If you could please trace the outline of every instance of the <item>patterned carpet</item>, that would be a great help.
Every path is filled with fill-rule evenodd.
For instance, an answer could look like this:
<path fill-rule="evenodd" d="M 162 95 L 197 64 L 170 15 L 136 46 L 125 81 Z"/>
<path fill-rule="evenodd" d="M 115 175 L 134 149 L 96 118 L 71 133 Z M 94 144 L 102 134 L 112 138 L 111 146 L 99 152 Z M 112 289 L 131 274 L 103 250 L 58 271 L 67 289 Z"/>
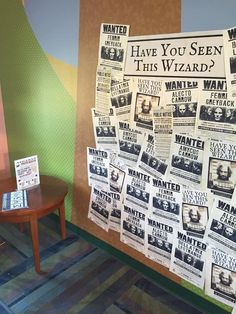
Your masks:
<path fill-rule="evenodd" d="M 178 313 L 185 314 L 199 314 L 200 312 L 170 295 L 137 272 L 119 261 L 112 256 L 88 243 L 70 230 L 65 241 L 61 241 L 57 223 L 47 217 L 41 220 L 39 228 L 40 244 L 41 268 L 47 273 L 42 276 L 35 274 L 28 226 L 26 224 L 24 234 L 18 230 L 17 226 L 9 224 L 0 224 L 0 314 L 11 313 L 53 313 L 57 314 L 64 313 L 78 313 L 97 314 L 101 313 L 112 314 L 150 314 L 173 314 Z"/>

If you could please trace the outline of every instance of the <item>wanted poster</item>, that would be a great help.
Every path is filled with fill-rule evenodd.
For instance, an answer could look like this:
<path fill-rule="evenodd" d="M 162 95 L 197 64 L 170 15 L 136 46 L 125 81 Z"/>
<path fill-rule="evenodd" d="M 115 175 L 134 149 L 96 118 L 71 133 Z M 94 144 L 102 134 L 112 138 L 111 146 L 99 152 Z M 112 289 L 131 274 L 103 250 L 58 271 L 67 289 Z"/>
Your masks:
<path fill-rule="evenodd" d="M 226 74 L 226 78 L 229 96 L 230 98 L 232 97 L 236 98 L 236 27 L 234 27 L 223 31 L 224 52 L 225 70 Z"/>
<path fill-rule="evenodd" d="M 126 173 L 123 192 L 124 198 L 124 203 L 129 206 L 132 207 L 136 208 L 139 210 L 147 211 L 149 209 L 150 193 L 150 176 L 142 172 L 134 170 L 128 167 Z"/>
<path fill-rule="evenodd" d="M 199 80 L 177 80 L 175 81 L 165 81 L 163 84 L 163 101 L 165 102 L 166 106 L 172 108 L 173 116 L 173 132 L 193 136 L 195 129 L 195 124 L 197 108 L 198 101 L 199 85 Z"/>
<path fill-rule="evenodd" d="M 144 78 L 154 77 L 179 79 L 200 78 L 220 78 L 225 77 L 225 73 L 223 51 L 223 31 L 210 31 L 206 32 L 191 32 L 171 34 L 136 36 L 130 36 L 128 40 L 128 44 L 125 71 L 125 77 L 133 77 L 140 76 Z"/>
<path fill-rule="evenodd" d="M 99 51 L 98 64 L 102 66 L 111 67 L 112 69 L 112 75 L 121 82 L 123 81 L 123 76 L 126 56 L 127 46 L 127 41 L 129 34 L 129 25 L 128 25 L 101 23 L 100 34 Z"/>
<path fill-rule="evenodd" d="M 160 105 L 153 113 L 153 122 L 154 144 L 154 150 L 157 158 L 165 162 L 169 159 L 171 140 L 173 132 L 173 121 L 172 108 L 168 107 L 164 105 Z"/>
<path fill-rule="evenodd" d="M 203 138 L 218 139 L 232 140 L 235 138 L 236 130 L 236 105 L 235 100 L 229 98 L 228 96 L 226 82 L 225 80 L 203 80 L 200 87 L 201 91 L 199 94 L 199 105 L 197 109 L 197 117 L 196 122 L 195 135 Z"/>
<path fill-rule="evenodd" d="M 161 97 L 162 81 L 155 78 L 152 79 L 148 78 L 137 77 L 139 78 L 133 78 L 133 94 L 131 106 L 130 118 L 130 122 L 132 127 L 136 127 L 144 132 L 152 134 L 153 130 L 153 112 L 159 105 Z"/>
<path fill-rule="evenodd" d="M 205 150 L 203 169 L 203 173 L 205 173 L 203 183 L 203 187 L 209 189 L 213 195 L 224 196 L 222 197 L 232 198 L 233 193 L 236 183 L 236 146 L 233 142 L 223 141 L 213 141 L 206 141 Z"/>
<path fill-rule="evenodd" d="M 88 214 L 88 218 L 92 220 L 93 222 L 106 231 L 108 231 L 109 227 L 109 218 L 111 210 L 111 206 L 112 202 L 111 197 L 104 191 L 96 187 L 92 186 L 90 198 Z"/>
<path fill-rule="evenodd" d="M 28 157 L 21 159 L 15 160 L 14 163 L 16 177 L 17 189 L 18 190 L 26 189 L 40 184 L 39 168 L 38 161 L 38 157 L 39 156 L 36 155 Z"/>
<path fill-rule="evenodd" d="M 116 153 L 110 153 L 110 191 L 118 193 L 121 193 L 123 188 L 124 181 L 126 173 L 126 168 L 127 168 L 124 162 L 118 157 Z"/>
<path fill-rule="evenodd" d="M 109 114 L 110 102 L 110 97 L 111 77 L 111 70 L 110 68 L 98 66 L 97 68 L 96 79 L 96 83 L 95 104 L 95 109 L 100 112 L 105 114 Z"/>
<path fill-rule="evenodd" d="M 109 168 L 110 156 L 109 152 L 102 150 L 94 149 L 96 148 L 87 147 L 87 160 L 88 178 L 88 182 L 89 186 L 95 185 L 105 190 L 109 190 Z"/>
<path fill-rule="evenodd" d="M 166 172 L 167 167 L 167 163 L 164 162 L 158 158 L 157 157 L 155 152 L 154 137 L 152 134 L 147 133 L 144 139 L 137 163 L 136 168 L 137 170 L 142 171 L 156 178 L 164 177 Z"/>
<path fill-rule="evenodd" d="M 120 238 L 121 242 L 122 242 L 132 247 L 138 251 L 142 253 L 144 253 L 144 247 L 145 227 L 146 215 L 141 211 L 137 209 L 138 208 L 134 206 L 130 207 L 129 206 L 124 204 L 123 209 L 121 215 L 121 229 Z"/>
<path fill-rule="evenodd" d="M 207 251 L 207 255 L 206 274 L 209 274 L 206 278 L 205 287 L 205 293 L 209 296 L 230 306 L 234 306 L 236 302 L 236 260 L 235 255 L 233 256 L 226 253 L 218 250 L 215 248 L 211 248 L 209 247 Z"/>
<path fill-rule="evenodd" d="M 169 268 L 170 264 L 172 248 L 173 238 L 173 226 L 168 224 L 167 222 L 160 217 L 152 216 L 154 215 L 148 215 L 145 230 L 145 256 L 154 261 L 168 268 Z"/>
<path fill-rule="evenodd" d="M 206 250 L 207 246 L 201 239 L 197 239 L 193 237 L 189 236 L 184 232 L 179 231 L 175 229 L 174 235 L 174 239 L 171 258 L 170 271 L 174 273 L 189 282 L 201 288 L 204 286 L 205 268 Z"/>
<path fill-rule="evenodd" d="M 126 80 L 120 83 L 116 83 L 111 86 L 111 105 L 115 112 L 118 120 L 129 121 L 130 117 L 130 113 L 132 97 L 132 80 Z"/>
<path fill-rule="evenodd" d="M 119 121 L 118 124 L 119 147 L 118 157 L 123 160 L 123 161 L 126 165 L 131 167 L 135 167 L 141 150 L 141 146 L 143 142 L 144 138 L 144 133 L 134 128 L 134 129 L 130 127 L 130 123 L 126 121 Z"/>
<path fill-rule="evenodd" d="M 171 145 L 169 162 L 167 170 L 167 178 L 176 181 L 180 180 L 181 183 L 187 186 L 194 187 L 200 187 L 201 182 L 202 178 L 203 156 L 204 150 L 204 141 L 198 138 L 188 136 L 174 133 L 172 137 Z"/>
<path fill-rule="evenodd" d="M 206 242 L 213 246 L 214 246 L 221 250 L 230 254 L 235 255 L 236 249 L 236 208 L 232 202 L 231 204 L 229 200 L 222 198 L 216 197 L 214 200 L 212 209 L 210 213 L 209 220 L 206 229 L 204 238 Z"/>
<path fill-rule="evenodd" d="M 151 207 L 151 211 L 154 216 L 165 220 L 168 224 L 172 225 L 179 226 L 181 219 L 181 215 L 182 193 L 182 185 L 178 184 L 173 181 L 164 181 L 166 180 L 152 178 L 151 183 L 151 196 L 150 194 L 151 202 L 150 200 Z"/>
<path fill-rule="evenodd" d="M 212 206 L 211 200 L 210 193 L 200 190 L 194 190 L 183 188 L 183 192 L 182 215 L 182 227 L 186 234 L 192 236 L 192 237 L 203 238 L 205 233 L 206 227 L 209 217 L 209 213 L 211 209 L 211 204 Z"/>
<path fill-rule="evenodd" d="M 111 210 L 109 224 L 109 229 L 113 230 L 120 233 L 121 227 L 121 209 L 123 208 L 123 204 L 122 195 L 119 193 L 113 192 L 109 192 L 109 196 L 111 197 Z"/>
<path fill-rule="evenodd" d="M 108 114 L 103 114 L 97 111 L 93 108 L 92 109 L 92 116 L 94 135 L 97 149 L 101 149 L 109 151 L 115 151 L 117 152 L 119 147 L 118 144 L 118 131 L 116 119 L 113 109 L 110 108 L 110 113 Z"/>

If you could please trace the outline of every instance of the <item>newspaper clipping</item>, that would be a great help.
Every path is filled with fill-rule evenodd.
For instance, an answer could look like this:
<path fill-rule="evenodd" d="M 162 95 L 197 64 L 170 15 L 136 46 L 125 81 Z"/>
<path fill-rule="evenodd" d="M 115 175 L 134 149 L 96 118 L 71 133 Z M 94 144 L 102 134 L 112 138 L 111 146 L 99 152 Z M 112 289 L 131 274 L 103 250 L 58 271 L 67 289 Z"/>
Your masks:
<path fill-rule="evenodd" d="M 126 173 L 126 166 L 123 161 L 119 158 L 118 158 L 116 153 L 110 153 L 110 191 L 116 192 L 117 193 L 121 193 L 123 188 L 124 181 Z"/>
<path fill-rule="evenodd" d="M 150 193 L 150 176 L 142 172 L 137 171 L 130 168 L 127 168 L 126 178 L 125 179 L 123 192 L 124 198 L 124 202 L 127 206 L 138 208 L 136 209 L 146 211 L 149 209 Z"/>
<path fill-rule="evenodd" d="M 200 85 L 199 101 L 199 105 L 197 109 L 197 115 L 195 132 L 196 136 L 203 137 L 201 138 L 219 139 L 223 138 L 226 140 L 232 140 L 235 138 L 236 130 L 236 104 L 235 100 L 228 98 L 227 88 L 225 80 L 203 80 Z"/>
<path fill-rule="evenodd" d="M 236 27 L 234 27 L 223 31 L 224 50 L 225 66 L 227 85 L 230 98 L 231 97 L 236 97 Z"/>
<path fill-rule="evenodd" d="M 210 214 L 209 220 L 206 228 L 204 240 L 211 245 L 212 245 L 223 251 L 228 253 L 234 255 L 236 250 L 236 208 L 229 200 L 222 198 L 215 197 L 213 205 L 212 210 Z"/>
<path fill-rule="evenodd" d="M 109 152 L 102 150 L 94 149 L 96 148 L 87 147 L 87 156 L 88 182 L 89 186 L 95 185 L 105 190 L 109 190 L 109 168 L 110 156 Z"/>
<path fill-rule="evenodd" d="M 163 95 L 163 99 L 167 106 L 171 107 L 173 112 L 173 132 L 177 133 L 189 135 L 194 135 L 196 115 L 197 110 L 199 87 L 199 82 L 196 80 L 178 80 L 174 81 L 165 81 L 163 85 L 164 89 Z"/>
<path fill-rule="evenodd" d="M 19 190 L 26 189 L 36 185 L 40 184 L 40 179 L 38 161 L 38 157 L 39 156 L 36 155 L 28 157 L 21 159 L 15 160 L 14 162 L 16 178 L 17 188 Z"/>
<path fill-rule="evenodd" d="M 210 246 L 207 250 L 207 260 L 208 262 L 206 266 L 206 273 L 209 274 L 206 279 L 205 288 L 205 293 L 210 296 L 230 306 L 234 306 L 236 302 L 236 260 L 235 256 L 232 256 L 228 254 L 218 250 L 215 248 L 210 248 Z"/>
<path fill-rule="evenodd" d="M 208 189 L 215 195 L 231 198 L 236 184 L 236 146 L 233 142 L 219 141 L 215 141 L 207 141 L 205 147 L 205 151 L 203 167 L 203 173 L 205 173 L 203 183 L 203 187 Z"/>
<path fill-rule="evenodd" d="M 109 229 L 119 232 L 120 232 L 121 228 L 121 208 L 123 207 L 122 202 L 122 196 L 120 193 L 110 192 L 109 193 L 109 194 L 112 200 L 111 207 L 110 219 L 109 224 Z"/>
<path fill-rule="evenodd" d="M 104 66 L 108 66 L 112 68 L 112 75 L 121 82 L 123 81 L 123 76 L 126 57 L 127 46 L 127 42 L 129 33 L 129 25 L 111 24 L 102 23 L 101 26 L 100 32 L 99 55 L 99 59 L 98 64 Z"/>
<path fill-rule="evenodd" d="M 199 287 L 199 288 L 203 288 L 204 285 L 205 267 L 206 250 L 207 246 L 201 239 L 197 239 L 193 237 L 189 236 L 184 232 L 179 231 L 175 229 L 174 235 L 174 239 L 171 260 L 170 271 L 176 274 L 182 278 Z"/>
<path fill-rule="evenodd" d="M 123 121 L 118 122 L 119 145 L 119 151 L 118 156 L 123 160 L 126 165 L 131 167 L 135 167 L 141 150 L 141 146 L 143 142 L 144 138 L 144 134 L 143 132 L 136 129 L 130 128 L 130 126 L 129 122 Z"/>
<path fill-rule="evenodd" d="M 166 267 L 169 268 L 170 264 L 172 248 L 173 238 L 173 226 L 168 224 L 167 222 L 160 217 L 157 217 L 153 215 L 148 215 L 145 230 L 145 256 Z"/>
<path fill-rule="evenodd" d="M 145 132 L 152 134 L 153 130 L 153 113 L 160 103 L 162 83 L 162 81 L 154 78 L 153 79 L 147 78 L 142 78 L 141 77 L 133 79 L 133 94 L 131 106 L 130 120 L 131 126 L 142 130 Z"/>
<path fill-rule="evenodd" d="M 165 162 L 168 160 L 170 151 L 171 140 L 173 132 L 173 123 L 172 108 L 165 106 L 160 105 L 153 113 L 153 117 L 154 145 L 154 150 L 157 158 Z"/>
<path fill-rule="evenodd" d="M 132 81 L 130 80 L 126 80 L 121 83 L 117 83 L 112 85 L 111 88 L 111 105 L 114 110 L 115 110 L 117 119 L 125 121 L 130 119 L 130 113 L 132 97 Z"/>
<path fill-rule="evenodd" d="M 194 187 L 199 187 L 201 183 L 202 177 L 203 158 L 204 148 L 204 141 L 198 138 L 188 136 L 179 134 L 173 133 L 171 145 L 171 149 L 170 153 L 169 164 L 167 170 L 167 177 L 176 181 L 181 180 L 181 183 L 187 186 Z"/>
<path fill-rule="evenodd" d="M 156 156 L 154 146 L 155 148 L 154 141 L 154 136 L 148 133 L 147 133 L 144 139 L 139 157 L 137 163 L 137 165 L 136 169 L 145 172 L 150 175 L 151 175 L 156 178 L 164 177 L 166 172 L 167 166 L 167 164 L 158 158 Z"/>
<path fill-rule="evenodd" d="M 92 113 L 93 127 L 95 140 L 97 149 L 102 149 L 110 151 L 118 151 L 118 131 L 116 119 L 112 107 L 110 110 L 110 114 L 108 115 L 102 114 L 94 109 L 93 107 L 92 109 Z"/>
<path fill-rule="evenodd" d="M 104 67 L 100 66 L 97 67 L 96 80 L 96 84 L 95 105 L 95 109 L 99 112 L 106 114 L 109 114 L 110 102 L 110 98 L 111 78 L 111 68 Z"/>
<path fill-rule="evenodd" d="M 165 220 L 167 224 L 178 226 L 181 221 L 181 215 L 182 193 L 182 186 L 176 183 L 162 180 L 163 179 L 158 179 L 152 178 L 151 183 L 151 200 L 150 202 L 152 210 L 152 214 L 157 218 L 158 217 Z"/>
<path fill-rule="evenodd" d="M 209 213 L 211 206 L 210 193 L 199 190 L 195 190 L 183 189 L 182 217 L 183 229 L 186 233 L 188 235 L 199 238 L 203 238 L 205 233 L 206 227 L 209 217 Z"/>
<path fill-rule="evenodd" d="M 104 229 L 106 231 L 108 231 L 109 227 L 109 218 L 111 210 L 111 205 L 112 201 L 110 196 L 106 192 L 101 190 L 98 188 L 93 186 L 91 190 L 90 201 L 89 205 L 88 218 L 90 219 L 100 227 Z"/>
<path fill-rule="evenodd" d="M 121 215 L 121 229 L 120 240 L 126 244 L 132 247 L 138 251 L 142 253 L 144 253 L 144 244 L 145 228 L 146 214 L 145 214 L 141 211 L 137 209 L 133 206 L 129 207 L 128 205 L 124 204 L 123 209 Z"/>

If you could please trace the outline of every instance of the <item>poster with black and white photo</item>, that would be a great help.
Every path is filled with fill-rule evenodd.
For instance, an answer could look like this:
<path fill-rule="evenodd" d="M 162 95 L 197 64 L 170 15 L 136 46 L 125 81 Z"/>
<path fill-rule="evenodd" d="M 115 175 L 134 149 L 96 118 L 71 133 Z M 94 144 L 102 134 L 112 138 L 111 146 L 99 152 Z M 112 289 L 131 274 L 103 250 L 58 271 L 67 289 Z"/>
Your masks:
<path fill-rule="evenodd" d="M 117 193 L 121 193 L 122 191 L 126 173 L 126 164 L 118 157 L 116 153 L 110 153 L 110 191 L 116 192 Z"/>
<path fill-rule="evenodd" d="M 125 77 L 135 77 L 140 76 L 144 78 L 154 77 L 179 79 L 202 78 L 220 78 L 225 77 L 225 72 L 223 52 L 223 31 L 205 31 L 203 32 L 192 32 L 156 35 L 130 36 L 128 40 L 126 64 L 125 67 Z"/>
<path fill-rule="evenodd" d="M 179 226 L 181 219 L 181 215 L 182 193 L 182 185 L 178 184 L 173 181 L 166 181 L 166 180 L 151 178 L 151 193 L 150 198 L 151 198 L 150 202 L 151 210 L 152 214 L 157 218 L 159 217 L 165 220 L 167 224 Z"/>
<path fill-rule="evenodd" d="M 112 200 L 111 205 L 111 209 L 109 225 L 109 229 L 113 230 L 117 232 L 120 232 L 121 228 L 121 210 L 123 207 L 123 203 L 122 199 L 123 197 L 120 193 L 112 192 L 110 190 L 109 195 Z"/>
<path fill-rule="evenodd" d="M 230 203 L 230 200 L 222 198 L 215 197 L 212 209 L 210 213 L 208 224 L 207 224 L 205 233 L 204 240 L 211 245 L 229 254 L 235 255 L 236 247 L 236 208 L 233 203 Z"/>
<path fill-rule="evenodd" d="M 158 108 L 154 110 L 153 115 L 153 121 L 154 143 L 154 148 L 156 156 L 156 157 L 166 163 L 169 157 L 171 141 L 172 136 L 173 132 L 173 119 L 172 108 L 168 107 L 165 104 L 163 105 L 158 106 Z"/>
<path fill-rule="evenodd" d="M 89 207 L 88 214 L 88 218 L 90 219 L 100 227 L 104 229 L 106 231 L 108 231 L 109 227 L 109 216 L 110 218 L 112 200 L 110 196 L 106 192 L 101 190 L 101 189 L 94 186 L 92 186 L 90 197 Z"/>
<path fill-rule="evenodd" d="M 118 124 L 119 146 L 119 151 L 118 156 L 123 160 L 126 165 L 132 167 L 136 167 L 136 165 L 141 149 L 142 144 L 144 139 L 144 132 L 140 131 L 135 128 L 134 129 L 130 127 L 130 123 L 126 121 L 119 121 Z"/>
<path fill-rule="evenodd" d="M 139 129 L 146 133 L 153 133 L 153 113 L 160 103 L 161 96 L 162 90 L 162 81 L 158 79 L 154 78 L 153 79 L 147 78 L 138 77 L 133 79 L 133 94 L 131 106 L 130 119 L 131 126 Z"/>
<path fill-rule="evenodd" d="M 236 130 L 236 103 L 233 99 L 228 97 L 227 87 L 226 84 L 226 80 L 204 80 L 200 83 L 200 87 L 199 100 L 198 98 L 199 105 L 197 109 L 197 117 L 196 122 L 195 135 L 204 138 L 217 139 L 232 140 L 235 138 Z"/>
<path fill-rule="evenodd" d="M 97 67 L 96 80 L 96 84 L 95 103 L 95 107 L 96 111 L 106 114 L 109 114 L 110 106 L 110 98 L 111 78 L 111 68 L 99 66 Z"/>
<path fill-rule="evenodd" d="M 196 189 L 192 190 L 183 187 L 183 192 L 182 215 L 182 219 L 183 229 L 186 233 L 188 235 L 199 238 L 203 238 L 205 233 L 206 227 L 209 217 L 209 213 L 211 209 L 212 204 L 211 195 L 207 191 L 197 190 Z"/>
<path fill-rule="evenodd" d="M 207 245 L 200 239 L 197 239 L 193 237 L 189 236 L 184 232 L 175 229 L 174 234 L 174 238 L 171 258 L 170 271 L 174 273 L 189 282 L 199 287 L 199 288 L 203 288 L 204 284 L 205 270 L 205 262 Z"/>
<path fill-rule="evenodd" d="M 202 178 L 203 156 L 204 152 L 204 141 L 198 138 L 188 136 L 179 134 L 173 133 L 170 152 L 169 162 L 167 170 L 167 178 L 177 181 L 180 180 L 182 184 L 187 186 L 194 187 L 200 187 L 201 182 Z"/>
<path fill-rule="evenodd" d="M 144 253 L 144 244 L 145 230 L 146 214 L 142 211 L 138 210 L 136 206 L 129 206 L 125 204 L 124 203 L 123 209 L 121 215 L 121 229 L 120 238 L 121 242 L 122 242 L 132 247 L 138 251 L 142 253 Z"/>
<path fill-rule="evenodd" d="M 207 250 L 207 255 L 206 274 L 209 274 L 206 278 L 205 287 L 205 293 L 209 296 L 230 306 L 234 306 L 236 302 L 236 260 L 235 255 L 233 256 L 214 248 L 209 247 Z"/>
<path fill-rule="evenodd" d="M 126 173 L 126 174 L 123 191 L 124 199 L 124 203 L 129 206 L 132 207 L 139 209 L 137 210 L 142 210 L 145 212 L 149 209 L 150 199 L 150 193 L 151 183 L 150 181 L 151 177 L 145 173 L 135 170 L 132 169 L 128 167 Z"/>
<path fill-rule="evenodd" d="M 126 56 L 127 48 L 127 42 L 129 34 L 129 25 L 114 24 L 102 23 L 100 30 L 99 53 L 98 64 L 103 66 L 107 66 L 112 68 L 112 76 L 114 76 L 116 81 L 118 79 L 119 83 L 123 81 L 123 76 Z"/>
<path fill-rule="evenodd" d="M 173 81 L 164 81 L 163 86 L 163 101 L 165 102 L 166 106 L 172 108 L 173 116 L 173 132 L 187 135 L 192 136 L 194 135 L 197 106 L 198 102 L 199 84 L 199 80 L 177 80 Z"/>
<path fill-rule="evenodd" d="M 88 182 L 89 186 L 98 186 L 103 189 L 107 191 L 109 191 L 109 177 L 110 179 L 109 170 L 110 156 L 109 152 L 102 150 L 94 149 L 96 148 L 87 147 L 87 162 L 88 178 Z"/>
<path fill-rule="evenodd" d="M 136 169 L 140 171 L 142 171 L 156 178 L 160 178 L 165 176 L 166 171 L 167 167 L 167 163 L 164 162 L 157 157 L 155 152 L 154 137 L 152 134 L 147 133 L 145 137 L 144 138 L 140 154 L 137 162 Z"/>
<path fill-rule="evenodd" d="M 203 188 L 208 189 L 215 195 L 231 198 L 233 194 L 236 183 L 236 146 L 234 142 L 222 141 L 206 141 L 203 168 L 203 172 L 205 175 L 203 178 Z"/>
<path fill-rule="evenodd" d="M 130 117 L 130 113 L 132 97 L 132 80 L 126 80 L 120 83 L 116 83 L 111 86 L 111 105 L 115 112 L 118 120 L 129 121 Z"/>
<path fill-rule="evenodd" d="M 147 218 L 145 229 L 145 256 L 154 261 L 168 268 L 169 268 L 170 264 L 172 247 L 173 239 L 173 226 L 168 224 L 167 222 L 160 217 L 155 216 L 150 214 Z"/>
<path fill-rule="evenodd" d="M 94 135 L 95 140 L 97 149 L 101 149 L 109 151 L 115 151 L 117 152 L 119 147 L 118 144 L 118 131 L 116 119 L 114 112 L 112 108 L 110 108 L 110 113 L 106 115 L 99 112 L 92 108 L 92 116 Z"/>
<path fill-rule="evenodd" d="M 235 98 L 236 96 L 236 27 L 234 27 L 223 31 L 224 52 L 225 68 L 227 85 L 229 97 L 231 97 Z"/>
<path fill-rule="evenodd" d="M 27 189 L 40 184 L 40 177 L 39 173 L 38 156 L 36 155 L 32 156 L 26 158 L 18 159 L 14 161 L 15 172 L 16 176 L 17 190 Z"/>

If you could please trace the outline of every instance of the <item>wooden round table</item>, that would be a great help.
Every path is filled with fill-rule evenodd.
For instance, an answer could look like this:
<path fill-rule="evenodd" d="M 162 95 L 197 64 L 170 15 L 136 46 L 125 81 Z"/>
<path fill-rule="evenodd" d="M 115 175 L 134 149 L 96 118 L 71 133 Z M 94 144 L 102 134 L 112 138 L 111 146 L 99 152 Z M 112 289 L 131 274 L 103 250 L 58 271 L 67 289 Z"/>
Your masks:
<path fill-rule="evenodd" d="M 64 200 L 68 191 L 67 184 L 63 181 L 57 178 L 51 176 L 41 175 L 40 178 L 40 185 L 27 189 L 28 201 L 29 208 L 25 209 L 20 209 L 5 211 L 0 210 L 0 222 L 17 223 L 22 227 L 24 222 L 29 222 L 30 226 L 34 259 L 35 265 L 35 271 L 41 274 L 40 263 L 39 245 L 38 228 L 38 219 L 51 213 L 58 209 L 59 213 L 61 233 L 62 240 L 66 238 L 65 215 Z M 7 179 L 0 180 L 0 198 L 2 201 L 2 194 L 8 192 L 16 191 L 16 177 Z"/>

